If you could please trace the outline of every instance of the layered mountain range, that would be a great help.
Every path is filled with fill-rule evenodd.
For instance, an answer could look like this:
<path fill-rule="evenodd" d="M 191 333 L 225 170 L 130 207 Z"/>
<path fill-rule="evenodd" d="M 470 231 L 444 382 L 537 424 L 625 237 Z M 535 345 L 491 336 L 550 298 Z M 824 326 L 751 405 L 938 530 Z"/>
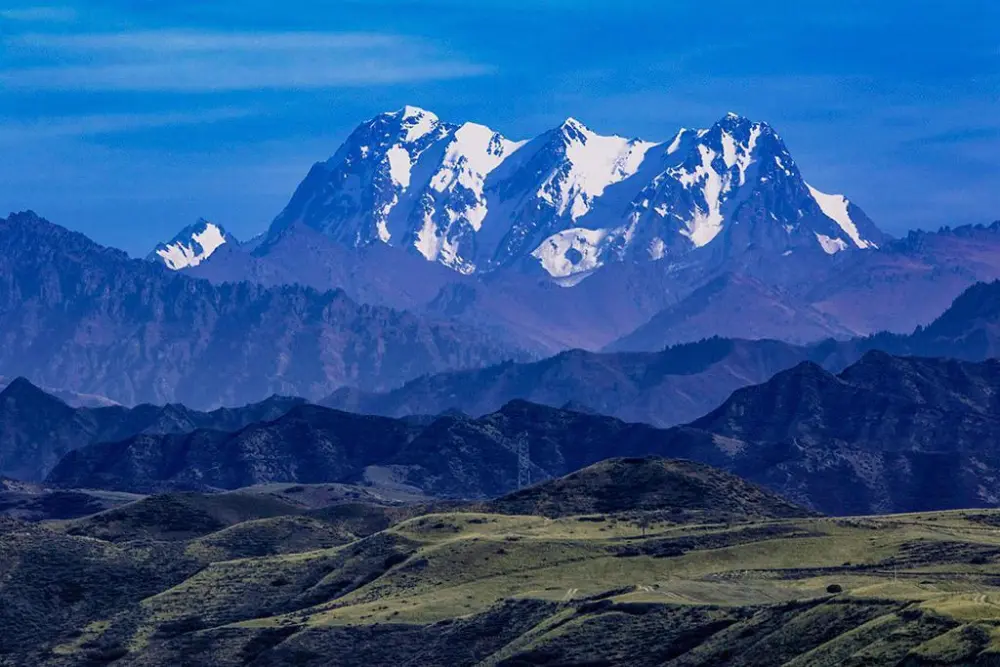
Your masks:
<path fill-rule="evenodd" d="M 830 338 L 843 341 L 885 330 L 907 333 L 931 322 L 973 283 L 1000 277 L 1000 225 L 913 233 L 900 241 L 886 238 L 857 207 L 808 186 L 778 135 L 769 125 L 729 114 L 706 130 L 684 130 L 663 144 L 603 137 L 572 120 L 528 142 L 511 141 L 473 124 L 451 125 L 410 106 L 361 124 L 331 159 L 316 165 L 265 234 L 242 244 L 217 224 L 201 220 L 139 262 L 25 212 L 0 221 L 0 322 L 3 326 L 0 372 L 66 392 L 125 404 L 183 402 L 199 410 L 248 403 L 278 393 L 318 400 L 339 389 L 363 393 L 392 391 L 416 378 L 514 360 L 560 366 L 565 351 L 653 352 L 715 336 L 809 347 Z M 672 425 L 712 408 L 735 387 L 764 380 L 788 362 L 723 373 L 731 380 L 689 387 L 664 410 L 621 414 L 616 397 L 567 396 L 572 400 L 630 418 Z M 593 231 L 602 240 L 549 252 L 569 236 L 591 238 Z M 814 359 L 813 352 L 785 351 L 784 360 Z M 474 412 L 503 403 L 468 399 Z M 842 365 L 858 357 L 840 354 Z M 342 404 L 364 407 L 358 398 Z"/>
<path fill-rule="evenodd" d="M 473 326 L 381 307 L 359 304 L 339 290 L 322 292 L 295 284 L 268 288 L 246 282 L 218 286 L 96 244 L 82 235 L 52 224 L 29 212 L 0 219 L 0 371 L 6 376 L 24 376 L 39 384 L 103 396 L 123 404 L 181 402 L 200 409 L 258 401 L 275 393 L 317 398 L 345 385 L 389 388 L 421 374 L 460 367 L 471 367 L 526 355 Z"/>
<path fill-rule="evenodd" d="M 155 405 L 147 404 L 129 408 L 121 406 L 91 407 L 73 407 L 56 397 L 36 387 L 24 378 L 15 378 L 0 393 L 0 477 L 7 476 L 26 481 L 38 481 L 44 478 L 61 457 L 72 450 L 94 442 L 121 440 L 142 433 L 185 433 L 199 428 L 232 431 L 256 422 L 274 420 L 305 400 L 298 398 L 274 396 L 264 401 L 237 408 L 223 408 L 210 412 L 199 412 L 179 404 Z"/>
<path fill-rule="evenodd" d="M 689 424 L 665 430 L 568 408 L 553 408 L 518 400 L 480 418 L 454 413 L 426 419 L 396 419 L 354 414 L 311 405 L 295 405 L 278 418 L 227 431 L 201 428 L 183 433 L 141 432 L 119 441 L 86 443 L 68 452 L 47 476 L 48 485 L 136 492 L 229 489 L 270 483 L 336 483 L 359 484 L 453 498 L 490 498 L 512 491 L 526 483 L 560 476 L 609 457 L 661 456 L 695 460 L 736 474 L 826 514 L 861 514 L 1000 505 L 995 488 L 1000 475 L 1000 458 L 994 446 L 1000 436 L 997 399 L 1000 394 L 1000 363 L 905 357 L 872 351 L 836 376 L 807 360 L 760 384 L 735 391 L 721 406 Z"/>
<path fill-rule="evenodd" d="M 712 433 L 714 439 L 735 461 L 747 456 L 759 456 L 757 471 L 745 475 L 793 499 L 823 497 L 827 507 L 840 506 L 849 512 L 908 511 L 928 508 L 994 506 L 1000 499 L 996 491 L 1000 461 L 995 445 L 1000 435 L 996 400 L 1000 371 L 1000 364 L 994 359 L 977 363 L 942 359 L 904 358 L 873 351 L 836 376 L 809 362 L 780 373 L 764 384 L 739 390 L 719 408 L 690 424 L 690 428 Z"/>
<path fill-rule="evenodd" d="M 778 340 L 756 340 L 716 338 L 674 346 L 658 352 L 591 352 L 575 349 L 540 361 L 521 363 L 510 362 L 479 369 L 443 373 L 417 378 L 390 392 L 372 393 L 344 387 L 322 401 L 330 407 L 396 417 L 414 414 L 433 414 L 456 409 L 476 416 L 497 410 L 508 401 L 521 399 L 558 407 L 567 404 L 628 420 L 668 427 L 695 419 L 720 404 L 733 390 L 766 381 L 775 374 L 808 360 L 838 372 L 873 349 L 900 355 L 916 355 L 980 361 L 1000 354 L 1000 282 L 969 287 L 936 321 L 908 335 L 883 334 L 841 341 L 829 340 L 809 345 L 794 345 Z"/>
<path fill-rule="evenodd" d="M 663 143 L 599 135 L 573 118 L 529 141 L 512 140 L 479 124 L 452 125 L 421 109 L 409 107 L 364 122 L 329 160 L 316 164 L 265 233 L 245 243 L 203 219 L 136 260 L 26 212 L 0 219 L 0 652 L 15 664 L 494 664 L 992 664 L 997 511 L 967 511 L 1000 506 L 1000 223 L 887 237 L 848 199 L 809 186 L 773 127 L 730 114 L 705 130 L 682 130 Z M 952 510 L 964 512 L 864 518 L 860 514 Z"/>
<path fill-rule="evenodd" d="M 559 406 L 572 401 L 607 413 L 661 425 L 681 423 L 714 407 L 736 388 L 761 381 L 805 358 L 838 370 L 872 348 L 896 353 L 985 358 L 996 351 L 996 285 L 985 284 L 968 289 L 943 316 L 911 336 L 883 336 L 814 345 L 791 344 L 782 324 L 804 320 L 782 316 L 757 319 L 739 313 L 789 314 L 788 299 L 747 274 L 727 274 L 699 289 L 610 349 L 630 349 L 636 337 L 648 338 L 661 328 L 696 339 L 702 330 L 780 340 L 706 342 L 672 352 L 627 354 L 570 351 L 528 366 L 490 366 L 502 361 L 526 362 L 563 338 L 593 344 L 596 334 L 634 315 L 664 294 L 672 275 L 653 263 L 612 265 L 573 288 L 535 283 L 507 274 L 486 281 L 446 283 L 428 307 L 406 311 L 357 303 L 342 291 L 319 292 L 299 285 L 265 286 L 248 282 L 215 284 L 110 250 L 29 213 L 0 220 L 0 317 L 4 326 L 0 369 L 7 378 L 22 374 L 42 386 L 58 388 L 70 400 L 127 404 L 181 402 L 199 409 L 256 402 L 276 393 L 317 400 L 343 388 L 330 405 L 386 414 L 435 413 L 454 406 L 478 415 L 499 408 L 507 399 L 524 398 Z M 991 261 L 984 251 L 996 233 L 991 227 L 915 235 L 888 245 L 959 252 L 980 248 L 984 267 Z M 361 251 L 386 266 L 454 273 L 382 243 Z M 895 284 L 933 280 L 923 272 L 902 275 L 894 263 Z M 414 298 L 434 282 L 400 281 Z M 601 274 L 624 276 L 610 291 Z M 232 244 L 225 244 L 197 268 L 208 266 Z M 969 277 L 956 269 L 952 288 Z M 620 297 L 626 286 L 634 288 L 632 301 Z M 367 397 L 372 392 L 391 392 L 386 399 Z M 739 305 L 731 307 L 727 294 L 738 295 Z M 881 250 L 857 255 L 889 257 Z M 388 283 L 371 282 L 374 289 L 389 289 Z M 468 368 L 468 374 L 438 374 Z M 767 323 L 752 329 L 748 321 Z M 816 337 L 823 331 L 814 319 Z"/>
<path fill-rule="evenodd" d="M 223 243 L 208 255 L 197 250 L 205 229 L 186 230 L 170 245 L 184 271 L 220 283 L 247 280 L 267 286 L 297 283 L 321 289 L 342 289 L 355 301 L 399 308 L 472 324 L 532 355 L 547 356 L 569 348 L 650 351 L 715 335 L 779 339 L 797 344 L 890 331 L 906 333 L 933 320 L 966 286 L 1000 277 L 1000 228 L 969 227 L 890 240 L 856 205 L 841 195 L 827 195 L 808 183 L 776 130 L 766 123 L 729 114 L 704 130 L 682 129 L 668 141 L 654 142 L 598 134 L 573 118 L 528 141 L 512 140 L 481 124 L 451 124 L 422 109 L 407 107 L 362 122 L 330 159 L 315 164 L 261 238 L 252 244 Z"/>

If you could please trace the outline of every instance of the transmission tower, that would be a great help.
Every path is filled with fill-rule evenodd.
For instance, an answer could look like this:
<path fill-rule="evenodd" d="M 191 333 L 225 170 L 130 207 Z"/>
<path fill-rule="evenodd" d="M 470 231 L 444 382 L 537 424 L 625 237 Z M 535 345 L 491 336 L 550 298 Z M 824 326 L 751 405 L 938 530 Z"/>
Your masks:
<path fill-rule="evenodd" d="M 518 468 L 518 488 L 523 488 L 530 485 L 530 466 L 531 466 L 527 434 L 522 434 L 518 439 L 516 448 Z"/>

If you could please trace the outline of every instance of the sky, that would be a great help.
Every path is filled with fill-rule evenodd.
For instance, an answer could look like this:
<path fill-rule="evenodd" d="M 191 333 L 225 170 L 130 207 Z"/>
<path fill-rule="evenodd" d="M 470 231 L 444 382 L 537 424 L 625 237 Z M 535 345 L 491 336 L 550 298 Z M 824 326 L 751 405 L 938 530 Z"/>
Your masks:
<path fill-rule="evenodd" d="M 239 238 L 264 231 L 314 162 L 328 158 L 360 121 L 410 103 L 433 111 L 446 122 L 479 121 L 515 139 L 532 137 L 572 116 L 601 133 L 664 141 L 682 127 L 707 127 L 730 110 L 775 126 L 810 183 L 823 191 L 845 193 L 888 233 L 1000 220 L 1000 4 L 993 0 L 828 0 L 755 2 L 663 0 L 392 0 L 163 2 L 159 0 L 91 0 L 61 4 L 0 0 L 0 213 L 29 209 L 102 242 L 141 256 L 201 216 L 220 223 Z"/>

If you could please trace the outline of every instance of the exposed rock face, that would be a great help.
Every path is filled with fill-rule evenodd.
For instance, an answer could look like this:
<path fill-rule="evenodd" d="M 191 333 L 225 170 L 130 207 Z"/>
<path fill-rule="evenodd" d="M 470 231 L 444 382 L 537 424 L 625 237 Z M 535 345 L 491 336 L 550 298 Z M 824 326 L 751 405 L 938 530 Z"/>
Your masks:
<path fill-rule="evenodd" d="M 1000 440 L 1000 424 L 995 397 L 1000 385 L 1000 362 L 993 359 L 978 363 L 939 359 L 895 357 L 881 352 L 872 352 L 836 376 L 809 362 L 778 374 L 767 383 L 739 390 L 719 408 L 691 424 L 691 428 L 710 433 L 733 452 L 732 468 L 790 498 L 848 513 L 890 512 L 997 505 L 1000 495 L 995 490 L 1000 474 L 1000 457 L 994 444 Z"/>

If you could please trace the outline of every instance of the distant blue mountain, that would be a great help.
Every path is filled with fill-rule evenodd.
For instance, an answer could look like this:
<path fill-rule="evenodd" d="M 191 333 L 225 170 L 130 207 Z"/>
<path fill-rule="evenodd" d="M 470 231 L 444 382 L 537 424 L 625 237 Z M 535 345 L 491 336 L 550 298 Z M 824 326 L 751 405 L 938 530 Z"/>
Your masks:
<path fill-rule="evenodd" d="M 428 372 L 480 365 L 525 355 L 472 326 L 441 321 L 403 311 L 358 304 L 340 290 L 321 292 L 302 286 L 263 287 L 246 282 L 216 286 L 98 244 L 27 212 L 0 220 L 0 375 L 25 376 L 42 385 L 104 396 L 124 404 L 181 402 L 200 408 L 245 404 L 276 393 L 318 398 L 343 385 L 385 389 Z"/>

